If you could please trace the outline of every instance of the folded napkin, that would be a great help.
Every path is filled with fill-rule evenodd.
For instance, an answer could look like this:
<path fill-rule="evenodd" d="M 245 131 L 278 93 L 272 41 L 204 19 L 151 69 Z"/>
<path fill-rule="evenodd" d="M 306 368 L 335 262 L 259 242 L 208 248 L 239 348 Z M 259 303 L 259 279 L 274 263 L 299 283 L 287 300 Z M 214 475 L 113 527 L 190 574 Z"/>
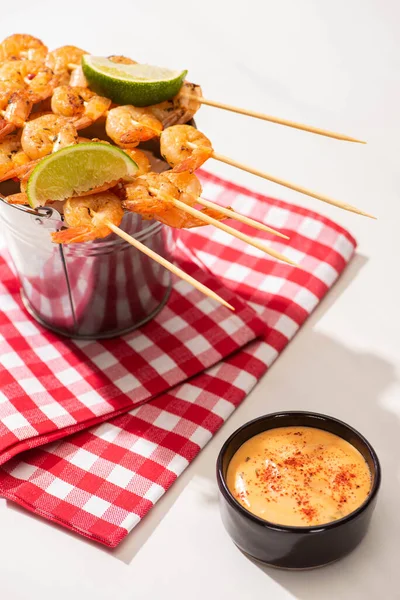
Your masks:
<path fill-rule="evenodd" d="M 0 332 L 11 348 L 6 354 L 12 362 L 6 368 L 7 383 L 0 398 L 1 423 L 6 425 L 0 438 L 23 433 L 23 427 L 34 427 L 28 419 L 49 402 L 51 406 L 61 406 L 70 415 L 69 406 L 78 406 L 73 414 L 85 413 L 78 425 L 56 420 L 60 415 L 48 415 L 52 425 L 50 433 L 37 427 L 42 417 L 35 421 L 35 432 L 3 444 L 3 457 L 89 425 L 92 418 L 107 421 L 58 441 L 29 451 L 8 461 L 0 470 L 0 494 L 44 517 L 110 547 L 115 547 L 141 519 L 204 446 L 273 362 L 341 273 L 354 252 L 356 243 L 346 231 L 327 219 L 310 211 L 256 194 L 203 172 L 204 197 L 228 205 L 282 230 L 290 236 L 290 241 L 282 240 L 240 225 L 238 229 L 269 240 L 272 247 L 300 263 L 304 271 L 271 260 L 263 253 L 208 227 L 182 232 L 177 235 L 177 259 L 205 282 L 238 308 L 235 316 L 189 289 L 180 281 L 174 285 L 174 296 L 158 318 L 133 336 L 142 341 L 133 358 L 131 352 L 134 343 L 114 342 L 119 351 L 111 351 L 109 342 L 66 342 L 43 330 L 19 309 L 15 282 L 7 271 L 6 309 L 1 318 Z M 203 366 L 184 373 L 177 354 L 171 358 L 171 340 L 179 345 L 190 338 L 188 365 L 200 358 Z M 163 364 L 165 359 L 174 361 L 162 373 L 163 384 L 151 385 L 150 363 Z M 83 395 L 97 393 L 102 389 L 101 400 L 79 408 Z M 150 333 L 158 319 L 166 331 L 163 344 Z M 112 419 L 109 415 L 129 410 L 129 402 L 143 402 L 156 394 L 150 402 Z M 29 423 L 9 428 L 6 421 L 10 408 L 16 424 L 22 423 L 20 415 Z M 185 317 L 192 309 L 203 313 L 200 320 L 193 318 L 189 325 Z M 121 382 L 128 377 L 138 381 L 127 392 Z M 75 374 L 60 387 L 59 371 Z M 57 395 L 60 388 L 69 392 L 68 401 Z M 258 335 L 261 322 L 262 339 L 241 346 Z M 156 357 L 145 353 L 156 342 Z M 37 385 L 36 380 L 49 390 L 50 399 Z M 204 323 L 211 327 L 214 336 L 207 336 Z M 114 399 L 126 398 L 122 409 Z M 41 352 L 40 371 L 34 370 Z M 30 359 L 29 379 L 25 370 Z M 249 302 L 247 309 L 242 305 L 243 299 Z M 43 346 L 49 354 L 43 358 Z M 91 385 L 82 392 L 81 385 Z M 87 409 L 94 414 L 87 418 Z M 21 397 L 21 403 L 12 400 Z"/>
<path fill-rule="evenodd" d="M 4 258 L 0 258 L 0 465 L 22 451 L 60 438 L 127 411 L 221 360 L 261 333 L 263 325 L 257 315 L 212 275 L 189 263 L 184 268 L 200 281 L 226 297 L 236 307 L 235 314 L 206 297 L 184 281 L 176 281 L 168 304 L 156 318 L 139 329 L 118 339 L 95 341 L 76 341 L 62 338 L 40 326 L 24 310 L 19 294 L 19 285 Z"/>

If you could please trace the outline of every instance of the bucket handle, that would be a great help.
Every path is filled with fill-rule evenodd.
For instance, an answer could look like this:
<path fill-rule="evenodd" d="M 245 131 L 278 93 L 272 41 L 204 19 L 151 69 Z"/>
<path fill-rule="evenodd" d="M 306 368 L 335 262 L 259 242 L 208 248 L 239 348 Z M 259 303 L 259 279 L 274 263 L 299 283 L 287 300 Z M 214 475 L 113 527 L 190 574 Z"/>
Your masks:
<path fill-rule="evenodd" d="M 46 218 L 48 219 L 52 217 L 55 212 L 51 207 L 38 207 L 37 209 L 33 209 L 30 207 L 23 205 L 12 204 L 8 203 L 6 197 L 0 194 L 0 200 L 4 201 L 7 205 L 26 214 L 32 215 L 36 217 Z"/>

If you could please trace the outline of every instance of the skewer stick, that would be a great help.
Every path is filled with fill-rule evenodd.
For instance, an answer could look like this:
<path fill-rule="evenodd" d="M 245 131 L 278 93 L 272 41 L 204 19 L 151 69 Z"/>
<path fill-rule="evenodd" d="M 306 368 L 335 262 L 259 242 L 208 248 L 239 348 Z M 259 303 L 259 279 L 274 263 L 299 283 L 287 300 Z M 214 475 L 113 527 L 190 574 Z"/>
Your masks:
<path fill-rule="evenodd" d="M 357 208 L 349 204 L 341 202 L 303 187 L 273 176 L 263 171 L 247 165 L 218 153 L 213 150 L 212 157 L 217 160 L 226 164 L 230 165 L 275 183 L 317 199 L 342 209 L 364 216 L 374 219 L 376 219 L 376 217 Z M 186 146 L 196 149 L 201 147 L 191 142 L 186 142 Z"/>
<path fill-rule="evenodd" d="M 131 236 L 115 225 L 107 219 L 102 220 L 113 232 L 133 246 L 167 269 L 171 272 L 192 285 L 198 290 L 207 296 L 217 301 L 234 312 L 234 307 L 213 291 L 203 284 L 199 282 L 194 278 L 172 263 L 159 255 L 148 247 Z"/>
<path fill-rule="evenodd" d="M 301 130 L 316 134 L 323 136 L 345 141 L 366 144 L 366 142 L 348 136 L 344 134 L 337 133 L 330 131 L 299 123 L 289 120 L 283 119 L 251 110 L 237 107 L 235 106 L 207 99 L 203 97 L 196 96 L 195 94 L 186 93 L 184 94 L 187 98 L 195 100 L 203 104 L 219 108 L 236 113 L 245 115 L 282 125 Z"/>
<path fill-rule="evenodd" d="M 212 157 L 217 160 L 224 163 L 241 169 L 245 171 L 293 190 L 317 199 L 342 209 L 364 216 L 374 219 L 376 219 L 376 217 L 368 213 L 366 213 L 355 207 L 349 204 L 341 202 L 303 187 L 291 183 L 285 180 L 280 179 L 255 168 L 246 165 L 240 162 L 220 154 L 213 152 Z"/>
<path fill-rule="evenodd" d="M 197 203 L 205 207 L 217 210 L 228 217 L 236 220 L 243 223 L 251 226 L 256 229 L 270 233 L 289 241 L 290 237 L 260 222 L 248 217 L 228 208 L 221 206 L 218 204 L 193 195 L 189 194 L 195 199 Z M 189 192 L 184 192 L 187 194 Z"/>
<path fill-rule="evenodd" d="M 266 253 L 275 258 L 294 266 L 298 266 L 297 264 L 278 252 L 266 246 L 257 240 L 254 239 L 213 218 L 190 206 L 181 201 L 176 199 L 171 196 L 164 195 L 170 202 L 183 211 L 209 224 L 213 225 L 217 228 Z M 161 195 L 158 190 L 151 188 L 148 189 L 152 192 Z"/>

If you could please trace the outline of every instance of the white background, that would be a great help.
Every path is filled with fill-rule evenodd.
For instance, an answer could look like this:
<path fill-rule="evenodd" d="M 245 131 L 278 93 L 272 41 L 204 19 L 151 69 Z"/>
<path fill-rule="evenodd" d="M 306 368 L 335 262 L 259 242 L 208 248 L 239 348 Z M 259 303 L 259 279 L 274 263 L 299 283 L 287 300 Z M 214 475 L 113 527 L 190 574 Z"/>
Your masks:
<path fill-rule="evenodd" d="M 317 209 L 350 229 L 359 241 L 359 253 L 338 284 L 258 386 L 173 487 L 117 550 L 109 551 L 53 526 L 0 499 L 0 587 L 2 600 L 49 598 L 87 600 L 149 598 L 180 599 L 261 597 L 306 600 L 399 598 L 400 482 L 399 295 L 400 153 L 400 5 L 398 0 L 205 0 L 195 3 L 188 0 L 120 0 L 89 2 L 22 1 L 2 2 L 0 38 L 14 32 L 28 32 L 42 38 L 51 47 L 74 43 L 97 55 L 126 54 L 141 62 L 188 68 L 191 80 L 201 83 L 207 97 L 344 132 L 369 141 L 367 146 L 337 142 L 203 106 L 196 118 L 199 128 L 211 137 L 215 150 L 358 206 L 380 217 L 376 222 L 338 210 L 219 163 L 207 164 L 208 169 L 256 190 Z M 338 564 L 305 575 L 258 568 L 242 556 L 230 542 L 221 525 L 215 501 L 214 467 L 217 452 L 230 432 L 254 416 L 280 409 L 312 409 L 338 416 L 363 432 L 376 448 L 385 471 L 380 499 L 368 537 L 352 555 Z M 203 477 L 194 481 L 158 529 L 158 525 L 194 475 Z"/>

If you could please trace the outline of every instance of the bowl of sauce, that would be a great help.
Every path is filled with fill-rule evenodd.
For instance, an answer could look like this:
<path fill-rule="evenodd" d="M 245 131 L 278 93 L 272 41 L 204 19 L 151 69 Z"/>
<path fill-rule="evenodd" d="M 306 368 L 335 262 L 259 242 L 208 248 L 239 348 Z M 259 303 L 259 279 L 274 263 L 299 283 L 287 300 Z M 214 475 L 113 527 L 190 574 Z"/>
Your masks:
<path fill-rule="evenodd" d="M 273 566 L 291 569 L 306 569 L 324 565 L 343 557 L 358 545 L 366 533 L 375 505 L 381 477 L 379 461 L 375 452 L 366 439 L 352 427 L 332 417 L 320 414 L 299 411 L 265 415 L 246 424 L 232 434 L 221 449 L 217 462 L 217 478 L 220 495 L 221 516 L 226 529 L 237 546 L 251 557 Z"/>

